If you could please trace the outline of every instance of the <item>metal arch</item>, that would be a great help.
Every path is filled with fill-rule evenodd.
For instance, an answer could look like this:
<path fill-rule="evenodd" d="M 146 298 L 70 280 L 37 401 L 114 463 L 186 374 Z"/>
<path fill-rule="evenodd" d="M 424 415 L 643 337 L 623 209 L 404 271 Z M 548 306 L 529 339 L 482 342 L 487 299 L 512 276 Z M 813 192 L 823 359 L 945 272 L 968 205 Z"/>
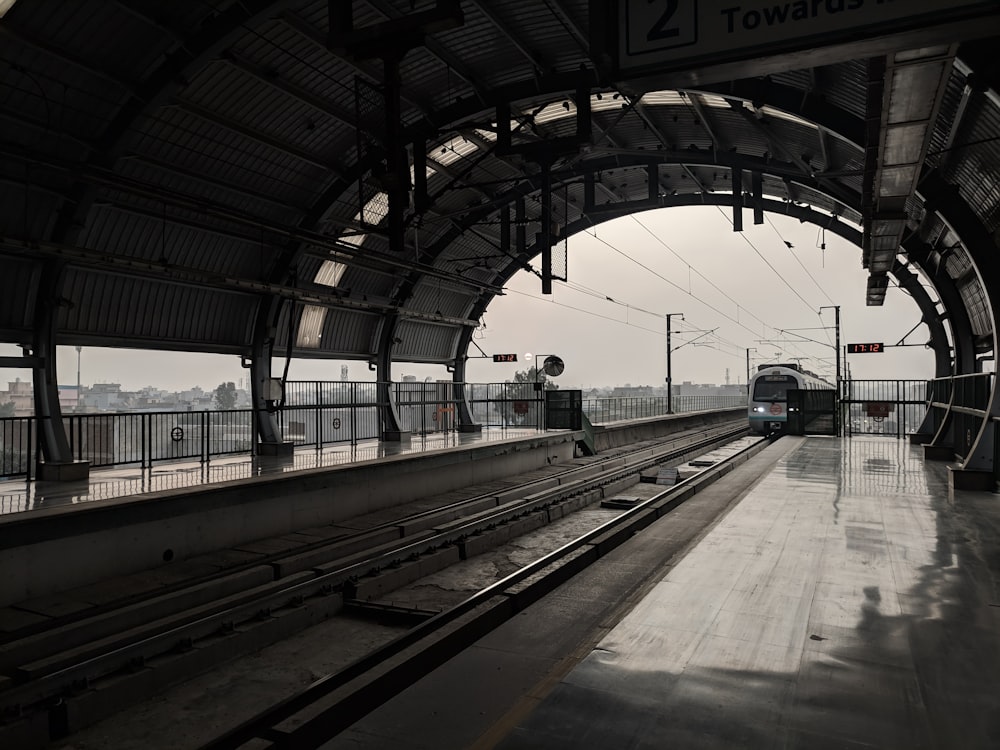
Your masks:
<path fill-rule="evenodd" d="M 789 112 L 853 143 L 861 151 L 863 142 L 863 122 L 858 118 L 836 107 L 810 96 L 805 102 L 801 90 L 767 81 L 734 81 L 723 85 L 705 87 L 699 90 L 769 105 Z M 542 77 L 535 84 L 524 82 L 494 89 L 487 96 L 487 103 L 525 99 L 537 99 L 542 95 L 553 95 L 573 90 L 580 79 L 578 73 Z M 481 107 L 467 100 L 438 111 L 436 120 L 440 122 L 458 122 L 481 111 Z M 457 234 L 448 232 L 428 253 L 433 260 Z M 754 157 L 736 154 L 717 154 L 719 158 L 733 158 L 750 171 L 755 170 L 746 162 Z M 709 160 L 714 158 L 711 152 L 681 152 L 693 163 L 700 163 L 699 157 Z M 664 152 L 637 151 L 645 162 L 662 156 Z M 789 169 L 790 175 L 803 176 L 801 168 Z M 477 210 L 466 215 L 479 219 L 481 212 Z M 827 190 L 817 183 L 814 189 L 827 194 Z M 519 191 L 522 195 L 532 193 L 536 186 L 530 190 Z M 755 171 L 772 172 L 773 167 Z"/>
<path fill-rule="evenodd" d="M 624 216 L 662 208 L 697 206 L 712 206 L 731 207 L 732 197 L 727 194 L 692 194 L 672 196 L 662 196 L 656 205 L 636 206 L 627 207 L 619 211 L 602 211 L 596 221 L 587 215 L 568 225 L 558 239 L 562 240 L 585 229 L 599 225 L 605 221 Z M 808 222 L 826 229 L 860 248 L 862 232 L 830 216 L 807 207 L 764 198 L 761 202 L 764 209 L 772 213 L 779 213 L 797 218 L 802 222 Z M 503 280 L 505 284 L 521 267 L 512 263 L 507 269 L 510 273 L 504 272 Z M 532 246 L 527 255 L 532 258 L 536 255 Z"/>
<path fill-rule="evenodd" d="M 596 222 L 586 216 L 567 226 L 560 239 L 564 239 L 585 229 L 597 226 L 607 221 L 624 216 L 664 208 L 699 206 L 714 206 L 729 207 L 731 203 L 731 196 L 722 194 L 692 194 L 662 197 L 657 205 L 633 206 L 617 211 L 603 211 Z M 764 198 L 762 202 L 764 209 L 770 212 L 793 216 L 803 222 L 808 222 L 826 229 L 859 247 L 861 240 L 861 230 L 853 228 L 842 221 L 804 206 L 797 206 L 772 199 Z M 506 284 L 523 266 L 518 260 L 510 264 L 503 270 L 497 272 L 502 284 Z M 470 314 L 470 318 L 479 319 L 486 311 L 493 298 L 483 295 Z M 529 251 L 525 254 L 532 259 L 537 254 Z"/>
<path fill-rule="evenodd" d="M 935 171 L 922 175 L 918 189 L 928 212 L 936 211 L 961 240 L 968 253 L 979 280 L 991 316 L 993 352 L 996 357 L 998 350 L 998 322 L 1000 318 L 1000 262 L 997 257 L 997 248 L 990 234 L 971 208 L 960 195 L 957 188 L 944 182 Z M 952 472 L 951 477 L 954 486 L 966 488 L 977 487 L 992 488 L 995 484 L 994 454 L 996 433 L 994 422 L 1000 415 L 1000 395 L 997 378 L 993 378 L 989 402 L 985 409 L 986 415 L 964 461 L 961 472 Z"/>
<path fill-rule="evenodd" d="M 953 364 L 950 347 L 944 325 L 935 304 L 922 285 L 917 275 L 913 273 L 903 264 L 896 260 L 890 270 L 902 289 L 909 293 L 916 303 L 922 314 L 922 321 L 928 328 L 930 337 L 929 344 L 935 355 L 935 377 L 947 377 L 953 373 Z"/>
<path fill-rule="evenodd" d="M 801 174 L 795 167 L 754 157 L 745 157 L 735 154 L 719 154 L 716 161 L 710 152 L 659 152 L 636 151 L 625 158 L 620 154 L 604 159 L 589 159 L 578 164 L 573 169 L 553 172 L 553 187 L 591 172 L 626 166 L 645 166 L 652 158 L 662 164 L 691 163 L 732 168 L 739 167 L 749 172 L 760 172 L 782 177 Z M 494 202 L 476 207 L 464 215 L 464 221 L 456 221 L 451 229 L 426 250 L 428 257 L 433 260 L 442 253 L 469 227 L 494 212 L 539 189 L 538 180 L 533 176 L 526 176 L 518 187 L 497 198 Z M 707 203 L 716 195 L 711 193 L 692 193 L 690 198 L 683 196 L 662 196 L 658 207 L 673 205 L 693 205 Z M 800 208 L 791 204 L 779 204 L 785 214 Z M 638 207 L 634 204 L 624 207 L 620 215 L 633 212 Z M 812 189 L 827 196 L 826 191 L 819 185 L 808 185 Z M 397 295 L 396 302 L 401 305 L 405 298 Z M 850 240 L 856 244 L 860 244 L 860 236 Z M 842 204 L 849 208 L 857 210 L 854 205 Z M 724 198 L 731 203 L 732 197 L 728 195 Z M 833 200 L 837 201 L 837 197 L 829 196 Z M 516 268 L 523 267 L 515 262 Z M 407 286 L 406 292 L 413 290 Z"/>
<path fill-rule="evenodd" d="M 946 272 L 942 264 L 935 263 L 931 259 L 932 248 L 914 235 L 904 240 L 903 245 L 909 257 L 922 271 L 941 299 L 951 328 L 954 350 L 951 374 L 969 374 L 975 372 L 975 340 L 970 319 L 953 279 Z"/>
<path fill-rule="evenodd" d="M 755 81 L 735 81 L 716 86 L 708 86 L 701 89 L 726 96 L 746 99 L 773 106 L 810 122 L 824 132 L 834 133 L 854 144 L 860 151 L 863 140 L 863 120 L 814 97 L 803 97 L 801 90 L 767 81 Z M 439 256 L 457 237 L 465 227 L 478 220 L 497 208 L 493 205 L 483 210 L 474 210 L 465 215 L 465 220 L 456 222 L 455 229 L 442 237 L 429 252 L 429 256 L 433 259 Z M 529 194 L 537 189 L 529 177 L 518 189 L 503 197 L 504 202 L 508 204 L 515 198 Z M 946 290 L 936 289 L 956 321 L 966 316 L 964 308 L 952 309 L 955 300 Z M 733 155 L 733 161 L 753 172 L 753 165 L 748 163 L 752 158 Z M 814 189 L 836 200 L 823 185 L 814 185 Z M 759 171 L 770 173 L 777 171 L 772 161 Z M 515 262 L 509 275 L 500 274 L 505 280 L 522 267 Z M 651 154 L 645 151 L 644 160 L 648 161 Z M 801 175 L 801 170 L 791 170 L 796 176 Z M 703 195 L 698 198 L 700 203 L 708 196 Z M 485 305 L 479 305 L 474 310 L 485 309 Z M 693 155 L 684 153 L 689 159 Z M 850 206 L 857 211 L 857 205 Z M 532 94 L 538 94 L 538 88 Z"/>

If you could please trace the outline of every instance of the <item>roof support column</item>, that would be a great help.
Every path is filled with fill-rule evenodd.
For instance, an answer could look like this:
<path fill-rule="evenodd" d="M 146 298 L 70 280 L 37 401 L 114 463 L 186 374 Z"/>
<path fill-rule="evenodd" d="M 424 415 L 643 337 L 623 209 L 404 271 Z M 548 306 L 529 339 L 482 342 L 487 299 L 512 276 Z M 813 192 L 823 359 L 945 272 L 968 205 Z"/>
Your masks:
<path fill-rule="evenodd" d="M 376 398 L 381 426 L 381 440 L 387 442 L 400 442 L 409 443 L 411 433 L 403 430 L 392 391 L 392 354 L 398 317 L 393 314 L 384 317 L 376 362 L 377 394 Z"/>
<path fill-rule="evenodd" d="M 55 312 L 64 267 L 62 263 L 48 262 L 43 265 L 35 305 L 35 322 L 32 341 L 32 355 L 40 361 L 32 369 L 35 418 L 37 422 L 42 462 L 38 464 L 37 477 L 41 480 L 69 481 L 89 478 L 89 461 L 74 461 L 59 403 L 56 363 Z"/>
<path fill-rule="evenodd" d="M 251 387 L 251 404 L 258 441 L 256 445 L 257 452 L 261 455 L 280 456 L 291 456 L 294 451 L 294 443 L 283 441 L 276 416 L 282 397 L 282 385 L 274 381 L 272 373 L 272 361 L 277 322 L 284 302 L 276 297 L 262 302 L 255 327 L 251 358 L 249 363 Z"/>
<path fill-rule="evenodd" d="M 466 385 L 466 367 L 468 358 L 466 354 L 472 339 L 474 328 L 468 327 L 461 332 L 456 351 L 463 353 L 455 357 L 453 371 L 453 395 L 458 411 L 458 430 L 462 433 L 478 433 L 482 431 L 482 425 L 474 422 L 471 406 L 468 399 L 469 395 Z M 506 216 L 508 211 L 505 207 L 501 213 Z"/>

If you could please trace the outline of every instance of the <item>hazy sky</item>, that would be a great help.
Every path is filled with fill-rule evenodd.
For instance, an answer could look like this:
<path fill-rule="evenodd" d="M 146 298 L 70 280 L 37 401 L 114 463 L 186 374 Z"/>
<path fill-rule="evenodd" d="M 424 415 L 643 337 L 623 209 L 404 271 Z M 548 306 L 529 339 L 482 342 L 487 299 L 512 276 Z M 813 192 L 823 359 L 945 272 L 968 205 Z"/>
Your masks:
<path fill-rule="evenodd" d="M 879 341 L 895 345 L 921 318 L 915 303 L 904 291 L 890 286 L 884 307 L 865 307 L 866 273 L 861 266 L 860 249 L 827 232 L 824 239 L 816 226 L 771 213 L 763 226 L 753 226 L 751 211 L 745 210 L 743 234 L 732 233 L 729 211 L 711 207 L 661 209 L 618 219 L 569 240 L 569 284 L 555 283 L 553 296 L 540 295 L 540 279 L 523 271 L 511 281 L 507 294 L 494 300 L 474 341 L 487 353 L 518 353 L 518 364 L 496 364 L 485 358 L 469 359 L 468 380 L 475 382 L 502 382 L 525 367 L 525 353 L 559 354 L 567 368 L 557 381 L 563 388 L 608 385 L 661 385 L 666 378 L 665 313 L 681 313 L 673 318 L 673 382 L 724 383 L 728 368 L 730 382 L 745 382 L 747 347 L 755 364 L 800 357 L 804 367 L 833 379 L 834 310 L 819 311 L 820 306 L 841 305 L 842 343 Z M 81 359 L 81 382 L 118 382 L 127 390 L 152 385 L 172 391 L 199 385 L 208 391 L 224 381 L 247 377 L 237 357 L 169 352 L 141 352 L 85 347 Z M 924 346 L 890 348 L 883 354 L 851 355 L 849 361 L 854 378 L 925 378 L 933 375 L 933 356 Z M 292 362 L 289 379 L 340 379 L 340 362 L 304 360 Z M 406 374 L 450 378 L 443 367 L 396 362 L 393 374 L 396 381 Z M 61 383 L 76 383 L 77 354 L 73 348 L 60 348 L 58 366 Z M 350 380 L 373 379 L 365 362 L 349 362 Z M 928 330 L 921 324 L 906 342 L 925 344 Z M 6 380 L 30 377 L 29 371 L 6 370 Z"/>

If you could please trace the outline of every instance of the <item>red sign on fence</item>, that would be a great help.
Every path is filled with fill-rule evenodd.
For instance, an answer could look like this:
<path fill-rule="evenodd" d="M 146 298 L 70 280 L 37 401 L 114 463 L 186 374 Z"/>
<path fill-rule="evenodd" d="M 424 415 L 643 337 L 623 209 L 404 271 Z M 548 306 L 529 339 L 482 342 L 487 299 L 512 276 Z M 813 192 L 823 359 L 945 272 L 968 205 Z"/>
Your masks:
<path fill-rule="evenodd" d="M 889 415 L 891 403 L 886 402 L 866 402 L 866 411 L 868 417 L 885 418 Z"/>

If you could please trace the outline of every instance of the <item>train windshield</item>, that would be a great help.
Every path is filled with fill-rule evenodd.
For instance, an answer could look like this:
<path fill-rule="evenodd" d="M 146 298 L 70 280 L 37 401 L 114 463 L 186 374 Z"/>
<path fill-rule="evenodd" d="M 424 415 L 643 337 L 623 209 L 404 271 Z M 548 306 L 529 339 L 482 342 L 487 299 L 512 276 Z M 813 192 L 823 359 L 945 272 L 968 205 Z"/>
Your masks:
<path fill-rule="evenodd" d="M 787 390 L 796 387 L 795 379 L 787 376 L 768 376 L 757 380 L 754 387 L 753 398 L 754 401 L 786 401 Z"/>

